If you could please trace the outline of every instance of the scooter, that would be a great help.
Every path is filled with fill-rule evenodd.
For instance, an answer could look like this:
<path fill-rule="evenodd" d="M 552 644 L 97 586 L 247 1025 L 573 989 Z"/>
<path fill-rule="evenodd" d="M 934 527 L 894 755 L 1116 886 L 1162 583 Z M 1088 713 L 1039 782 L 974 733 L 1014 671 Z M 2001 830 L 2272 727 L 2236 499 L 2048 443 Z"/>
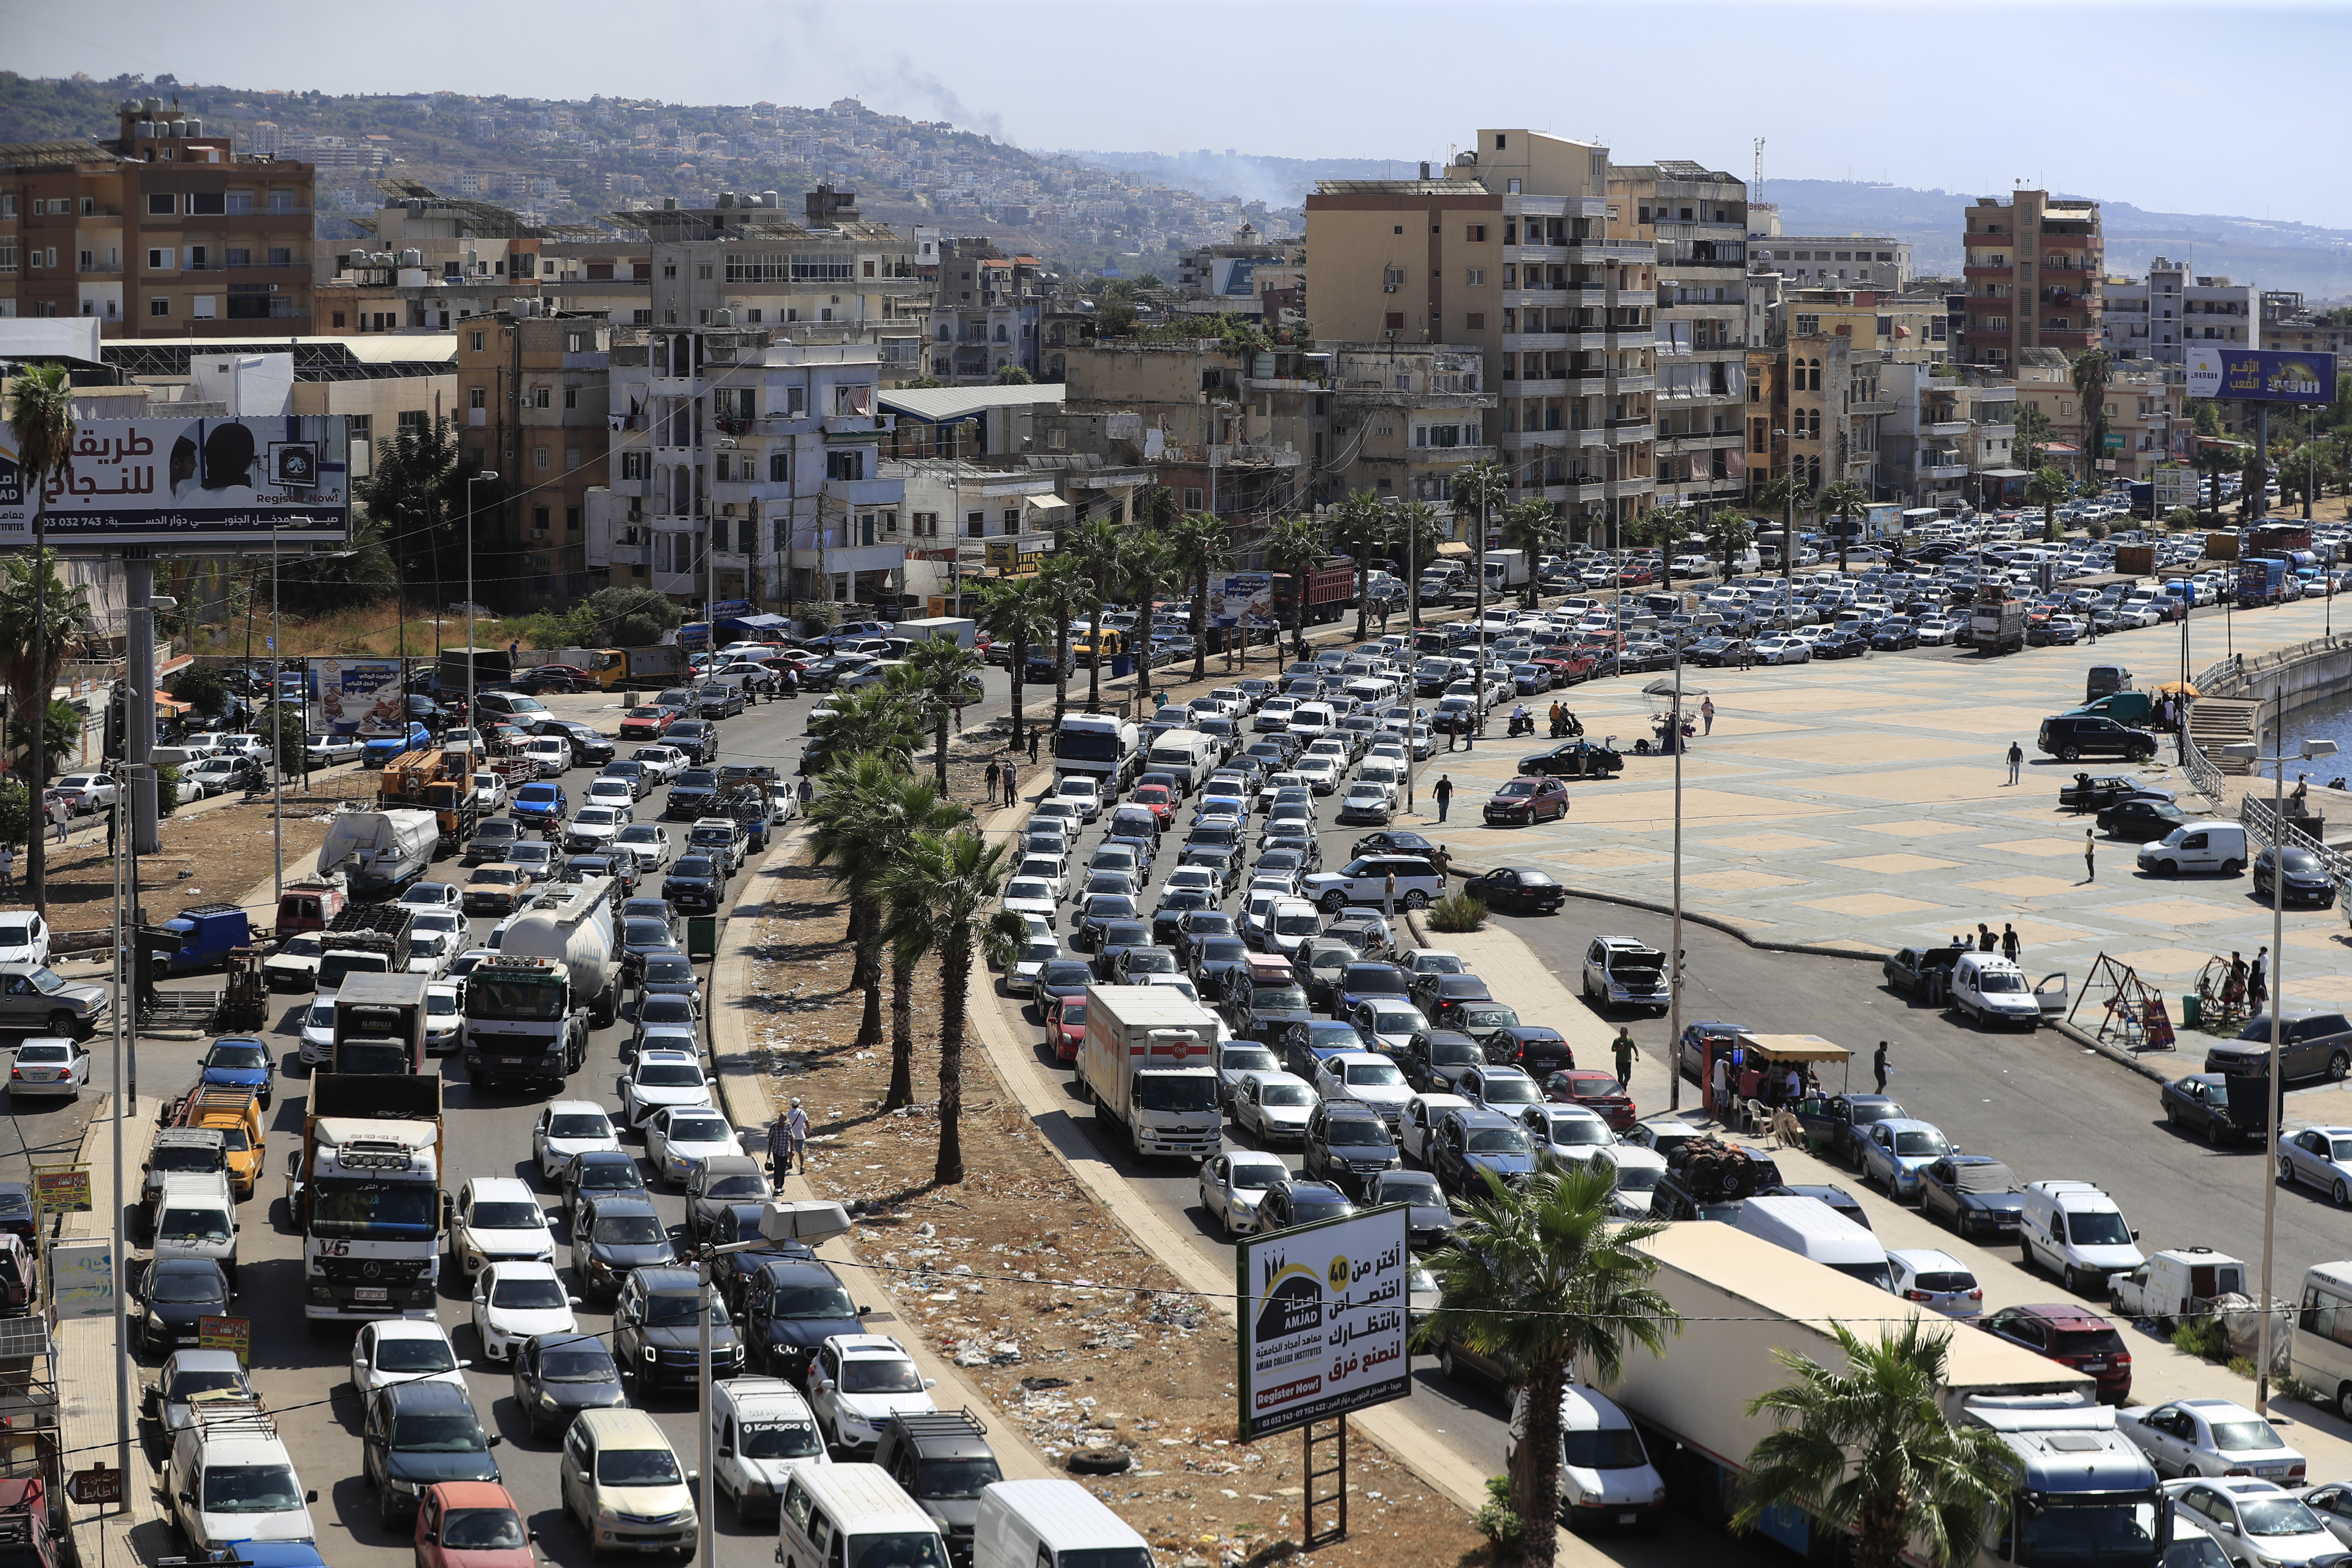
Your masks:
<path fill-rule="evenodd" d="M 1534 734 L 1536 727 L 1533 716 L 1515 711 L 1509 720 L 1507 735 L 1508 739 Z"/>

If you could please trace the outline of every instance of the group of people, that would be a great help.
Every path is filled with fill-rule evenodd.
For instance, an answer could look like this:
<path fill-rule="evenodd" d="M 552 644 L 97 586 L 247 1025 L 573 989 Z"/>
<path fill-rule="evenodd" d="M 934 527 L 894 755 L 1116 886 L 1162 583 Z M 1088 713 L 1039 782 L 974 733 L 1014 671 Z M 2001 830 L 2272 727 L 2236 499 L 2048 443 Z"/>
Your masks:
<path fill-rule="evenodd" d="M 1018 769 L 1016 763 L 1009 757 L 1001 761 L 991 760 L 984 773 L 986 795 L 985 804 L 991 807 L 1013 805 L 1018 788 Z"/>
<path fill-rule="evenodd" d="M 2221 1000 L 2225 1007 L 2232 1012 L 2242 1011 L 2249 1016 L 2263 1012 L 2269 995 L 2268 978 L 2270 961 L 2267 945 L 2263 945 L 2250 963 L 2240 952 L 2232 951 L 2229 969 L 2223 981 Z"/>
<path fill-rule="evenodd" d="M 1710 1075 L 1711 1103 L 1718 1121 L 1729 1127 L 1737 1123 L 1738 1105 L 1753 1100 L 1770 1108 L 1792 1107 L 1821 1089 L 1811 1065 L 1797 1061 L 1777 1062 L 1760 1053 L 1750 1051 L 1744 1037 L 1731 1037 L 1727 1048 L 1717 1052 Z"/>
<path fill-rule="evenodd" d="M 2000 932 L 1997 936 L 1986 922 L 1979 922 L 1973 937 L 1965 932 L 1956 933 L 1951 937 L 1949 945 L 1958 949 L 1972 949 L 1985 952 L 1998 952 L 2011 963 L 2018 963 L 2021 952 L 2021 941 L 2012 923 L 2005 922 Z"/>

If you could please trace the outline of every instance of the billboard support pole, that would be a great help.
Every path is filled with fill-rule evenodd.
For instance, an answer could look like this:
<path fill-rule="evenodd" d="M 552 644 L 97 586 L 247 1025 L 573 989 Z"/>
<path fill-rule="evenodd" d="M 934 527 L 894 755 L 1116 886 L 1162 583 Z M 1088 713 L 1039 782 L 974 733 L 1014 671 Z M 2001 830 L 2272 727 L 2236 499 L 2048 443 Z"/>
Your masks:
<path fill-rule="evenodd" d="M 1348 1416 L 1343 1411 L 1336 1419 L 1335 1428 L 1318 1438 L 1314 1422 L 1302 1426 L 1304 1503 L 1302 1510 L 1302 1547 L 1308 1551 L 1346 1539 L 1348 1532 Z M 1323 1469 L 1317 1469 L 1317 1448 L 1336 1447 L 1336 1463 Z M 1316 1521 L 1318 1510 L 1328 1512 L 1336 1507 L 1337 1520 L 1318 1530 Z M 1336 1479 L 1336 1490 L 1318 1495 L 1316 1485 L 1318 1479 Z"/>
<path fill-rule="evenodd" d="M 131 695 L 125 717 L 125 762 L 130 764 L 128 784 L 132 800 L 131 843 L 135 854 L 161 854 L 156 780 L 150 763 L 154 742 L 156 681 L 152 612 L 153 564 L 152 546 L 130 546 L 125 551 L 131 644 L 127 650 Z"/>
<path fill-rule="evenodd" d="M 2260 520 L 2267 515 L 2267 487 L 2270 471 L 2268 458 L 2268 402 L 2257 405 L 2258 432 L 2258 460 L 2263 483 L 2249 500 L 2254 520 Z M 2242 516 L 2246 509 L 2242 506 Z"/>

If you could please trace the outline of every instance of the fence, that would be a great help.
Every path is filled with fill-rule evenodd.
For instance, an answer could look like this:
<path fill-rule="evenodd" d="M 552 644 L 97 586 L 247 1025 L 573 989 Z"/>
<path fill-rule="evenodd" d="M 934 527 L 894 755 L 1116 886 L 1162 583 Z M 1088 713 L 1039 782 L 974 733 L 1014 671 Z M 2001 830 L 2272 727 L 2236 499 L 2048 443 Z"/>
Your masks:
<path fill-rule="evenodd" d="M 2267 847 L 2298 849 L 2311 853 L 2344 895 L 2352 897 L 2352 858 L 2330 847 L 2289 820 L 2283 820 L 2271 798 L 2249 793 L 2241 802 L 2239 817 L 2249 837 Z"/>

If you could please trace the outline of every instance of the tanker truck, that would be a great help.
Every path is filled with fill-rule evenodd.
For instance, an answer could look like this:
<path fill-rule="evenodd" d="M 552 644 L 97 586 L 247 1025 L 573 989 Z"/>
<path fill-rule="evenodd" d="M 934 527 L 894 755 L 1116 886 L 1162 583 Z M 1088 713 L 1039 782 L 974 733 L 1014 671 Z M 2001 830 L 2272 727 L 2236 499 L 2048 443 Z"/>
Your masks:
<path fill-rule="evenodd" d="M 464 1049 L 469 1079 L 478 1086 L 501 1081 L 560 1085 L 583 1064 L 590 1028 L 611 1024 L 618 1015 L 618 950 L 612 921 L 610 879 L 560 885 L 561 898 L 526 911 L 505 928 L 498 955 L 478 964 L 467 978 L 464 1005 Z"/>

